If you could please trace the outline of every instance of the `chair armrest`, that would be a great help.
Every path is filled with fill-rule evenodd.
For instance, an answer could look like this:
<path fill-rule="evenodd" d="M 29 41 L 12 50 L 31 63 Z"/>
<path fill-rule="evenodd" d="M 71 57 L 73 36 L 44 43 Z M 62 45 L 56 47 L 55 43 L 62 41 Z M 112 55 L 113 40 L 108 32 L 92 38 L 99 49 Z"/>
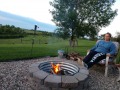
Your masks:
<path fill-rule="evenodd" d="M 111 57 L 107 56 L 106 57 L 106 61 L 105 65 L 107 68 L 109 60 L 109 58 Z"/>

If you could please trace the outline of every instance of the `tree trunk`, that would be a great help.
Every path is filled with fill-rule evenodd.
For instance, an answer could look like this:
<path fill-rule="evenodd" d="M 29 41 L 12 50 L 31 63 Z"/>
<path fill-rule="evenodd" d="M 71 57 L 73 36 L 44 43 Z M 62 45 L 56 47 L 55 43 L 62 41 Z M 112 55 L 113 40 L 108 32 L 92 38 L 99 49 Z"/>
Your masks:
<path fill-rule="evenodd" d="M 73 36 L 72 35 L 69 41 L 70 48 L 71 47 L 73 47 L 78 46 L 78 42 L 76 38 Z"/>

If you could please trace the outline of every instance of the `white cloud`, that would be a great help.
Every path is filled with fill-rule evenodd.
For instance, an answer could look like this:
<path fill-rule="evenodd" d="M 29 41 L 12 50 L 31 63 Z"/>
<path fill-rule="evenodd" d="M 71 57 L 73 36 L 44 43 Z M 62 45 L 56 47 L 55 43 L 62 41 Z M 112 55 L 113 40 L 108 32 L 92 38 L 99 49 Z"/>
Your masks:
<path fill-rule="evenodd" d="M 0 20 L 8 21 L 20 23 L 24 23 L 22 21 L 13 19 L 12 18 L 8 18 L 6 17 L 0 16 Z"/>
<path fill-rule="evenodd" d="M 50 3 L 48 2 L 52 0 L 0 0 L 0 10 L 9 12 L 14 14 L 23 16 L 35 19 L 36 20 L 47 23 L 54 24 L 51 20 L 52 19 L 52 15 L 49 13 L 49 9 L 52 8 L 49 4 Z"/>

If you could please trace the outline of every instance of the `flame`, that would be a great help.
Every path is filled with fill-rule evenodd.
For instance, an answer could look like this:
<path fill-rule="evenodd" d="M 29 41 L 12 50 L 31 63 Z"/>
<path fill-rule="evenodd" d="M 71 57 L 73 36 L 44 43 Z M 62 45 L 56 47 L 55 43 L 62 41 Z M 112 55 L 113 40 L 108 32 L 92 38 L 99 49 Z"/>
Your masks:
<path fill-rule="evenodd" d="M 60 64 L 55 64 L 51 63 L 52 67 L 53 73 L 57 74 L 60 70 Z"/>

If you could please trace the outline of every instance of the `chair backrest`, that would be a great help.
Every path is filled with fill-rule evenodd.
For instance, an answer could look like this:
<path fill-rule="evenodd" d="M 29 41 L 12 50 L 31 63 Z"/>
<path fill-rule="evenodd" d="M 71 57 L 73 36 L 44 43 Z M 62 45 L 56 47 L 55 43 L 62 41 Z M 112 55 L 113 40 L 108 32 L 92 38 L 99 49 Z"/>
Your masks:
<path fill-rule="evenodd" d="M 109 60 L 109 62 L 114 62 L 112 61 L 116 62 L 114 61 L 118 53 L 119 49 L 119 43 L 115 41 L 112 42 L 115 44 L 116 48 L 116 55 L 114 57 L 110 57 Z M 99 64 L 105 64 L 105 60 L 107 59 L 104 59 L 100 61 Z M 99 40 L 95 43 L 97 43 L 102 40 Z"/>
<path fill-rule="evenodd" d="M 115 53 L 118 53 L 119 49 L 119 43 L 114 41 L 112 42 L 115 44 L 117 52 Z"/>

